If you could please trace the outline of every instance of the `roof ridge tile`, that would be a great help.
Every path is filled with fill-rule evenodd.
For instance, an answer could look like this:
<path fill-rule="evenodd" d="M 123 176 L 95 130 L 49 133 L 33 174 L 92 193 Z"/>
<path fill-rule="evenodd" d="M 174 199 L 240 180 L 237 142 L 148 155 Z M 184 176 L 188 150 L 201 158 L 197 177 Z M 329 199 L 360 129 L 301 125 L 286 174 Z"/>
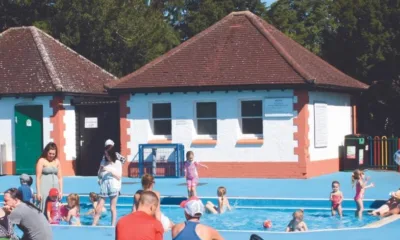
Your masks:
<path fill-rule="evenodd" d="M 270 32 L 270 30 L 266 29 L 261 22 L 261 21 L 265 21 L 249 11 L 244 11 L 242 12 L 237 12 L 240 13 L 246 16 L 249 20 L 260 32 L 272 45 L 277 51 L 292 67 L 292 68 L 302 76 L 307 83 L 313 84 L 316 82 L 316 78 L 313 76 L 302 67 L 301 66 L 284 48 L 275 38 Z M 268 23 L 267 23 L 269 26 L 277 31 L 280 31 L 273 27 Z"/>
<path fill-rule="evenodd" d="M 62 92 L 63 87 L 61 83 L 61 81 L 54 66 L 52 62 L 45 46 L 38 32 L 36 27 L 29 27 L 30 31 L 32 35 L 37 48 L 38 49 L 41 56 L 41 58 L 46 67 L 48 73 L 54 85 L 54 88 L 58 91 Z"/>

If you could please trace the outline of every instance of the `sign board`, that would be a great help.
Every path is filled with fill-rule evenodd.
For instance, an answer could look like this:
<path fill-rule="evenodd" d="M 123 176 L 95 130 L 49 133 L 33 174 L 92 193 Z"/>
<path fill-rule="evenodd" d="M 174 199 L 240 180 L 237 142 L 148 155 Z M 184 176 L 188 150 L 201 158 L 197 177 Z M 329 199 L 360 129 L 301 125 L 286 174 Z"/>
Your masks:
<path fill-rule="evenodd" d="M 289 117 L 293 116 L 293 98 L 289 97 L 282 97 L 280 98 L 266 98 L 264 101 L 264 116 L 267 117 Z"/>
<path fill-rule="evenodd" d="M 346 158 L 349 159 L 356 159 L 356 147 L 354 146 L 347 146 L 346 153 Z"/>
<path fill-rule="evenodd" d="M 327 108 L 327 104 L 325 103 L 314 103 L 314 147 L 317 148 L 327 147 L 328 143 L 328 123 Z"/>
<path fill-rule="evenodd" d="M 359 149 L 359 165 L 363 165 L 364 163 L 364 150 L 363 149 Z"/>
<path fill-rule="evenodd" d="M 98 119 L 95 117 L 87 117 L 89 118 L 85 118 L 85 128 L 98 128 Z"/>

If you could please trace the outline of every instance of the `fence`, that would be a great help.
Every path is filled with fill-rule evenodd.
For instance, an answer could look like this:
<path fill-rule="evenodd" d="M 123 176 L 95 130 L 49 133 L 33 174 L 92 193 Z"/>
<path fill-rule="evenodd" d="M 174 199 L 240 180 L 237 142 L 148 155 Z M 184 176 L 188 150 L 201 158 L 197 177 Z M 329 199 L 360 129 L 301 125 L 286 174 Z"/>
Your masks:
<path fill-rule="evenodd" d="M 184 175 L 183 167 L 184 163 L 184 146 L 181 144 L 139 144 L 139 177 L 146 173 L 151 174 L 156 177 L 183 177 Z"/>
<path fill-rule="evenodd" d="M 394 137 L 389 137 L 383 136 L 381 137 L 377 136 L 373 137 L 369 136 L 371 137 L 367 137 L 368 145 L 368 151 L 367 155 L 369 159 L 367 161 L 368 167 L 372 168 L 388 170 L 400 170 L 400 168 L 394 161 L 393 155 L 400 147 L 400 138 Z"/>

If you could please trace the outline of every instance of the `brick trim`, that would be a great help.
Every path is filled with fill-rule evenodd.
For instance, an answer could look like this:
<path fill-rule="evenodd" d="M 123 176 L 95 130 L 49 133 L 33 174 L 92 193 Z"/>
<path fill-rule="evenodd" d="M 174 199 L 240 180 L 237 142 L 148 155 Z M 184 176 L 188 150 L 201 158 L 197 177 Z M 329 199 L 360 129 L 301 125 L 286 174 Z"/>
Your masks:
<path fill-rule="evenodd" d="M 310 160 L 309 149 L 309 126 L 308 122 L 309 118 L 309 113 L 308 108 L 309 98 L 308 91 L 304 90 L 294 90 L 294 94 L 297 98 L 297 102 L 294 105 L 294 110 L 297 111 L 297 116 L 293 120 L 293 125 L 297 127 L 297 132 L 294 132 L 293 137 L 298 143 L 297 147 L 294 148 L 294 154 L 298 156 L 298 167 L 302 170 L 302 174 L 307 178 L 307 165 Z"/>
<path fill-rule="evenodd" d="M 131 154 L 131 150 L 129 146 L 127 145 L 129 144 L 131 139 L 130 134 L 128 134 L 128 130 L 130 127 L 130 122 L 128 118 L 128 114 L 130 114 L 130 108 L 128 105 L 128 103 L 130 99 L 130 95 L 128 94 L 124 94 L 119 97 L 120 111 L 120 135 L 121 149 L 121 153 L 122 155 L 127 157 Z M 124 176 L 128 176 L 128 169 L 124 168 L 123 174 Z M 129 165 L 129 163 L 128 163 L 124 165 Z"/>
<path fill-rule="evenodd" d="M 52 138 L 54 143 L 56 143 L 58 148 L 58 158 L 60 162 L 62 170 L 64 176 L 71 176 L 75 175 L 74 165 L 74 161 L 67 161 L 66 156 L 65 150 L 66 140 L 64 134 L 66 130 L 66 125 L 64 121 L 65 113 L 65 109 L 62 105 L 65 99 L 64 96 L 53 96 L 53 98 L 50 102 L 50 106 L 53 110 L 53 113 L 50 118 L 50 122 L 52 123 L 53 127 L 50 133 L 50 138 Z"/>

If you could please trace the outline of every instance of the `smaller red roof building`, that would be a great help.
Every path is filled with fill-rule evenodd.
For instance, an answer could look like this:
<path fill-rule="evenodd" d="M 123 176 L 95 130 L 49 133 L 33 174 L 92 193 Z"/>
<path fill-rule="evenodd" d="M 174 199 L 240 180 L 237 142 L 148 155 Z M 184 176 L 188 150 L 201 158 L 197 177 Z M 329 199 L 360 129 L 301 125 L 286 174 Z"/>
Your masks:
<path fill-rule="evenodd" d="M 104 87 L 105 83 L 117 78 L 101 68 L 36 27 L 17 27 L 8 29 L 0 34 L 0 95 L 31 94 L 49 94 L 54 93 L 79 94 L 106 94 Z"/>
<path fill-rule="evenodd" d="M 368 88 L 367 85 L 343 73 L 306 49 L 262 19 L 248 11 L 242 12 L 233 12 L 207 29 L 136 71 L 122 78 L 107 85 L 111 90 L 122 92 L 144 92 L 202 90 L 215 90 L 227 88 L 248 89 L 254 89 L 280 87 L 307 87 L 342 90 L 362 90 Z"/>

